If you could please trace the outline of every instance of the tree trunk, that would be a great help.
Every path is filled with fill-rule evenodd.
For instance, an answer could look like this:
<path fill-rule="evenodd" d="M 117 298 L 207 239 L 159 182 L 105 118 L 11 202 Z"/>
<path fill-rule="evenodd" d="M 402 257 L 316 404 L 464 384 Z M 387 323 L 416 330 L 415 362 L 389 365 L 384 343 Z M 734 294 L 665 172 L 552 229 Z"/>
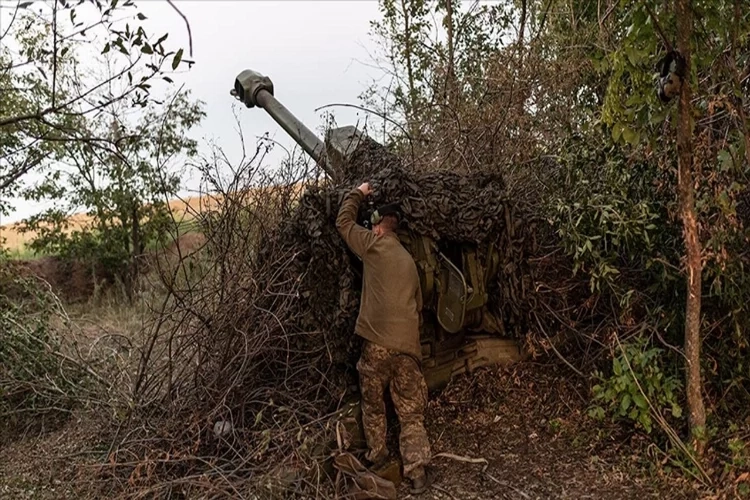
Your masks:
<path fill-rule="evenodd" d="M 735 91 L 739 91 L 737 111 L 742 128 L 742 134 L 744 138 L 746 161 L 750 166 L 750 131 L 748 128 L 748 123 L 745 111 L 745 103 L 742 95 L 741 82 L 742 76 L 737 64 L 737 55 L 740 49 L 738 40 L 739 36 L 740 23 L 742 18 L 742 10 L 740 4 L 740 0 L 735 0 L 734 5 L 734 17 L 735 21 L 732 33 L 732 52 L 728 57 L 735 85 Z"/>
<path fill-rule="evenodd" d="M 453 14 L 453 0 L 446 0 L 445 5 L 446 9 L 445 20 L 445 25 L 447 33 L 448 66 L 447 71 L 446 87 L 447 91 L 446 102 L 448 106 L 452 106 L 454 103 L 454 99 L 456 90 L 455 71 L 455 45 L 453 27 L 454 23 Z"/>
<path fill-rule="evenodd" d="M 458 112 L 456 108 L 457 100 L 457 87 L 455 73 L 455 53 L 453 0 L 444 0 L 445 14 L 443 20 L 443 25 L 446 30 L 447 40 L 447 58 L 445 72 L 445 80 L 443 84 L 443 91 L 438 128 L 439 132 L 439 145 L 436 152 L 441 162 L 447 162 L 452 165 L 457 144 L 452 117 L 455 117 Z"/>
<path fill-rule="evenodd" d="M 401 7 L 404 20 L 404 57 L 407 69 L 407 74 L 409 87 L 408 104 L 409 109 L 406 117 L 407 121 L 407 128 L 413 139 L 417 129 L 415 125 L 416 119 L 416 92 L 413 71 L 413 63 L 412 59 L 413 53 L 412 49 L 411 16 L 409 9 L 407 0 L 401 0 Z"/>
<path fill-rule="evenodd" d="M 133 302 L 135 287 L 139 272 L 139 260 L 143 250 L 140 236 L 140 232 L 138 208 L 138 202 L 133 199 L 131 218 L 131 248 L 129 276 L 128 291 L 128 297 L 131 303 Z"/>
<path fill-rule="evenodd" d="M 679 186 L 679 202 L 687 260 L 687 293 L 685 323 L 686 386 L 688 410 L 688 420 L 691 436 L 698 454 L 702 454 L 705 444 L 705 409 L 702 397 L 702 386 L 700 366 L 701 339 L 700 335 L 701 317 L 701 289 L 702 277 L 701 244 L 699 239 L 697 215 L 694 196 L 691 89 L 691 63 L 690 42 L 692 35 L 692 15 L 690 0 L 676 0 L 677 33 L 677 48 L 685 59 L 687 75 L 681 89 L 678 106 L 679 117 L 677 135 Z"/>

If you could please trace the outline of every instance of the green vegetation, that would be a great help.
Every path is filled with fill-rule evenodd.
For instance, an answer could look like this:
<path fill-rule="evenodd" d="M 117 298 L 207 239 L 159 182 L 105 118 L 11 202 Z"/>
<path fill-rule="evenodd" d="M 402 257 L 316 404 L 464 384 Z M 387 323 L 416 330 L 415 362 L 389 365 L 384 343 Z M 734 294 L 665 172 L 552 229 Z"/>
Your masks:
<path fill-rule="evenodd" d="M 147 244 L 160 237 L 170 220 L 166 205 L 179 188 L 179 174 L 170 167 L 194 154 L 198 143 L 186 135 L 205 115 L 201 103 L 191 101 L 189 91 L 152 93 L 157 82 L 172 82 L 167 73 L 190 61 L 183 58 L 184 50 L 168 51 L 165 46 L 168 35 L 149 36 L 141 24 L 146 19 L 130 0 L 121 3 L 115 0 L 107 5 L 95 1 L 55 3 L 52 10 L 42 6 L 39 16 L 26 10 L 34 3 L 19 4 L 3 36 L 16 43 L 3 45 L 0 54 L 0 85 L 4 88 L 0 114 L 0 154 L 5 159 L 0 175 L 0 200 L 11 194 L 29 200 L 55 200 L 54 208 L 24 220 L 24 230 L 36 233 L 28 247 L 37 253 L 55 254 L 94 263 L 108 270 L 113 278 L 123 283 L 131 301 L 138 258 Z M 96 42 L 101 44 L 96 52 L 102 66 L 80 71 L 83 59 Z M 68 217 L 83 210 L 91 222 L 70 231 Z M 78 18 L 98 14 L 103 21 L 91 27 Z M 35 184 L 23 188 L 23 180 L 31 172 L 36 174 Z M 27 60 L 37 71 L 24 71 Z M 118 21 L 126 15 L 128 22 Z"/>
<path fill-rule="evenodd" d="M 742 475 L 750 463 L 746 424 L 750 416 L 749 316 L 750 216 L 750 11 L 742 0 L 646 0 L 617 2 L 521 0 L 469 4 L 452 0 L 379 0 L 381 16 L 372 22 L 372 34 L 380 47 L 378 63 L 388 77 L 374 82 L 360 98 L 384 123 L 371 133 L 420 169 L 502 173 L 533 234 L 534 301 L 527 346 L 564 358 L 572 376 L 587 380 L 589 414 L 598 425 L 611 425 L 659 450 L 659 465 L 667 462 L 703 484 L 737 484 L 732 493 L 750 495 Z M 131 2 L 60 1 L 33 15 L 21 3 L 0 48 L 0 214 L 8 211 L 2 199 L 56 200 L 56 207 L 24 222 L 37 235 L 30 246 L 4 252 L 3 259 L 53 254 L 102 266 L 120 282 L 130 303 L 156 291 L 138 292 L 139 256 L 162 245 L 165 239 L 200 229 L 196 220 L 177 223 L 168 215 L 167 202 L 180 188 L 174 166 L 197 154 L 198 143 L 187 136 L 205 118 L 202 103 L 193 101 L 188 91 L 173 91 L 168 73 L 189 64 L 184 49 L 168 49 L 167 34 L 148 35 L 141 25 L 144 18 Z M 52 322 L 64 316 L 56 297 L 5 271 L 0 279 L 0 415 L 8 429 L 25 413 L 67 412 L 98 378 L 67 354 Z M 200 349 L 231 358 L 234 346 L 185 339 L 195 324 L 247 340 L 231 315 L 236 308 L 221 295 L 229 269 L 201 260 L 193 270 L 172 275 L 172 302 L 148 295 L 155 311 L 148 326 L 151 343 L 133 344 L 144 365 L 113 378 L 128 388 L 149 386 L 154 394 L 173 391 L 173 370 L 189 371 Z M 243 266 L 255 256 L 254 212 L 236 208 L 230 228 L 214 250 L 226 253 L 235 247 Z M 659 64 L 672 48 L 683 54 L 688 69 L 679 92 L 668 102 L 658 98 Z M 231 296 L 245 298 L 260 285 L 245 267 Z M 76 20 L 82 8 L 103 17 L 94 34 Z M 120 393 L 111 397 L 119 420 L 130 415 L 132 401 Z M 227 313 L 225 329 L 206 324 L 211 303 Z M 86 226 L 69 232 L 69 215 L 82 210 L 91 218 Z M 195 275 L 215 284 L 206 295 L 190 295 Z M 145 363 L 153 362 L 169 380 L 147 380 Z M 259 173 L 248 160 L 230 186 Z M 242 302 L 248 318 L 255 318 L 261 306 Z M 79 71 L 94 46 L 91 72 Z M 185 315 L 169 336 L 164 334 L 178 313 Z M 548 428 L 558 434 L 564 421 L 552 418 Z M 206 220 L 221 237 L 222 221 Z M 273 295 L 272 301 L 293 300 L 292 295 Z M 23 187 L 32 172 L 40 182 Z"/>
<path fill-rule="evenodd" d="M 0 271 L 0 357 L 3 361 L 0 371 L 0 435 L 7 440 L 16 433 L 27 430 L 39 422 L 71 411 L 79 395 L 88 383 L 89 374 L 81 366 L 63 352 L 60 333 L 51 326 L 52 317 L 60 313 L 59 305 L 53 296 L 31 278 L 18 278 L 3 267 Z"/>
<path fill-rule="evenodd" d="M 551 256 L 562 248 L 568 259 L 557 264 L 571 271 L 565 279 L 537 275 L 537 288 L 567 291 L 548 303 L 547 327 L 568 343 L 561 346 L 575 366 L 591 368 L 593 414 L 602 418 L 605 413 L 651 435 L 660 444 L 678 435 L 691 442 L 690 460 L 696 460 L 724 424 L 750 403 L 745 304 L 750 301 L 748 276 L 748 176 L 750 172 L 750 130 L 747 123 L 750 51 L 750 14 L 740 1 L 615 2 L 605 13 L 596 2 L 523 1 L 467 6 L 452 1 L 382 1 L 383 20 L 372 24 L 391 80 L 376 84 L 364 95 L 374 110 L 388 107 L 405 127 L 389 126 L 390 140 L 408 158 L 452 169 L 467 169 L 466 157 L 484 168 L 503 168 L 512 191 L 525 202 L 531 218 L 543 219 L 538 237 Z M 659 62 L 673 48 L 685 55 L 689 69 L 679 94 L 667 103 L 657 97 Z"/>
<path fill-rule="evenodd" d="M 205 116 L 200 104 L 190 102 L 188 92 L 174 95 L 164 106 L 149 106 L 136 124 L 129 127 L 125 119 L 115 116 L 108 125 L 113 129 L 110 138 L 117 146 L 107 155 L 84 145 L 71 154 L 75 167 L 62 177 L 57 171 L 47 175 L 39 185 L 25 193 L 28 199 L 58 199 L 57 207 L 26 219 L 24 229 L 35 231 L 36 235 L 30 246 L 35 250 L 96 263 L 111 271 L 115 278 L 123 283 L 129 299 L 133 298 L 133 288 L 138 271 L 137 260 L 148 246 L 165 239 L 169 225 L 173 223 L 167 204 L 179 189 L 179 174 L 169 169 L 174 160 L 196 155 L 197 142 L 185 134 Z M 69 217 L 76 207 L 86 207 L 90 223 L 83 227 L 68 231 Z"/>

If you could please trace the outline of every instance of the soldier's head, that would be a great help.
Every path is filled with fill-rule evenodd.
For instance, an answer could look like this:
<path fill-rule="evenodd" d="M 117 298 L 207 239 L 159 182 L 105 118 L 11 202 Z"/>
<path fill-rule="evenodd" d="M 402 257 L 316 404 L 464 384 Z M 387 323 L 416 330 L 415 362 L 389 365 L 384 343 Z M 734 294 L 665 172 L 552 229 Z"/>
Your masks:
<path fill-rule="evenodd" d="M 394 232 L 398 229 L 400 222 L 400 215 L 398 205 L 394 203 L 380 206 L 371 216 L 370 220 L 373 232 L 378 236 L 382 236 L 389 233 Z"/>

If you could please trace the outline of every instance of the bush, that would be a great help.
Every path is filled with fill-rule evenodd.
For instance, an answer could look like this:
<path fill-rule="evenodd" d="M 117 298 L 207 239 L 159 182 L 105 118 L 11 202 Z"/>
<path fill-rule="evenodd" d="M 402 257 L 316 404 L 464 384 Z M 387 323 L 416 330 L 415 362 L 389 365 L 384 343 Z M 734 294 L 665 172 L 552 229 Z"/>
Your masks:
<path fill-rule="evenodd" d="M 619 355 L 612 359 L 612 376 L 606 377 L 598 370 L 594 376 L 601 382 L 593 387 L 594 402 L 600 403 L 591 408 L 590 415 L 595 418 L 603 419 L 607 411 L 612 415 L 614 420 L 621 420 L 633 423 L 637 428 L 641 428 L 650 434 L 653 427 L 653 412 L 668 409 L 673 418 L 682 418 L 682 410 L 678 400 L 682 385 L 680 377 L 669 368 L 673 365 L 667 364 L 663 349 L 651 346 L 647 338 L 642 337 L 623 346 Z"/>
<path fill-rule="evenodd" d="M 0 424 L 4 433 L 9 432 L 21 424 L 26 428 L 42 420 L 68 413 L 74 405 L 75 395 L 87 378 L 85 370 L 62 353 L 62 340 L 51 326 L 51 318 L 59 312 L 59 304 L 54 295 L 42 289 L 35 280 L 13 276 L 7 269 L 0 268 L 0 371 Z"/>
<path fill-rule="evenodd" d="M 549 208 L 553 225 L 564 249 L 573 259 L 574 271 L 588 277 L 591 292 L 611 292 L 620 298 L 632 288 L 657 293 L 665 291 L 679 276 L 673 267 L 664 263 L 678 261 L 681 242 L 679 229 L 672 224 L 669 213 L 672 193 L 658 188 L 669 183 L 659 168 L 635 155 L 628 157 L 602 134 L 592 130 L 586 137 L 571 138 L 564 147 L 567 152 L 563 162 L 562 177 L 558 191 L 552 194 Z M 649 289 L 643 289 L 640 284 L 645 284 Z"/>

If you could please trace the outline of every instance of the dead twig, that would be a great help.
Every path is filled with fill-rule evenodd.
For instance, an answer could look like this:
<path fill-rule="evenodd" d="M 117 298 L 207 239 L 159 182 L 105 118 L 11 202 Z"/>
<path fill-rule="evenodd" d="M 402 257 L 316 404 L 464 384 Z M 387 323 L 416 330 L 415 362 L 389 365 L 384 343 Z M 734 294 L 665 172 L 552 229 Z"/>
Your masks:
<path fill-rule="evenodd" d="M 433 458 L 437 458 L 442 457 L 451 459 L 457 461 L 468 463 L 472 463 L 477 464 L 479 463 L 488 464 L 488 461 L 484 458 L 476 458 L 447 453 L 444 452 L 433 455 Z"/>
<path fill-rule="evenodd" d="M 494 482 L 502 486 L 512 490 L 520 495 L 525 498 L 529 499 L 531 498 L 529 495 L 513 486 L 513 485 L 507 482 L 499 480 L 490 474 L 485 471 L 484 475 Z"/>

